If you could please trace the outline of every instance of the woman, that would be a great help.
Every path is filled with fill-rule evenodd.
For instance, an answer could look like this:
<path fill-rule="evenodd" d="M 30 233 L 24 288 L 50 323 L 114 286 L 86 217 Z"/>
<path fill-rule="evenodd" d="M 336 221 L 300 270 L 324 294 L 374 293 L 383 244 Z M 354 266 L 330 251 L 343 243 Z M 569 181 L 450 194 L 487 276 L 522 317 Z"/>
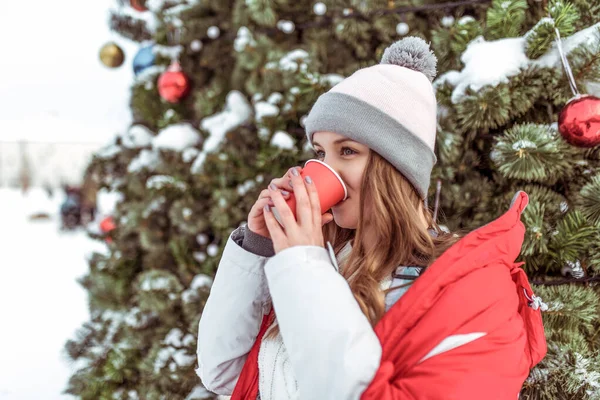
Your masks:
<path fill-rule="evenodd" d="M 539 308 L 541 300 L 533 295 L 524 273 L 516 263 L 525 231 L 519 217 L 528 200 L 524 193 L 518 193 L 509 212 L 458 241 L 457 236 L 438 232 L 424 203 L 435 158 L 436 102 L 432 84 L 436 61 L 424 40 L 408 37 L 386 49 L 381 64 L 359 70 L 318 99 L 305 122 L 307 134 L 318 158 L 335 169 L 348 186 L 348 198 L 323 215 L 310 176 L 303 180 L 295 167 L 262 192 L 249 214 L 247 227 L 236 230 L 227 244 L 199 324 L 197 373 L 208 390 L 237 399 L 260 400 L 308 399 L 516 399 L 530 369 L 545 356 L 546 346 Z M 285 202 L 292 190 L 297 200 L 297 221 Z M 272 206 L 280 211 L 283 227 L 273 218 Z"/>

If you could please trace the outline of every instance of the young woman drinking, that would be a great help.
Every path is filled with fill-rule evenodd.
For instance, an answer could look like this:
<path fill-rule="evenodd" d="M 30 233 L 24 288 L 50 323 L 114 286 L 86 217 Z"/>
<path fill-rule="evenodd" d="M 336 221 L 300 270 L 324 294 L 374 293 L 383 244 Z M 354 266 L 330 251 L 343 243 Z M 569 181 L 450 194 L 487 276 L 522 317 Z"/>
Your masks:
<path fill-rule="evenodd" d="M 218 394 L 232 395 L 232 400 L 317 400 L 516 399 L 530 369 L 542 359 L 547 349 L 540 314 L 541 300 L 533 294 L 523 270 L 516 264 L 525 231 L 519 217 L 527 203 L 526 193 L 517 193 L 507 214 L 462 238 L 438 230 L 424 204 L 435 159 L 436 101 L 432 83 L 437 61 L 424 40 L 408 37 L 387 48 L 381 63 L 358 71 L 318 98 L 305 123 L 307 135 L 317 158 L 337 172 L 347 186 L 347 198 L 329 210 L 321 210 L 318 195 L 310 175 L 302 179 L 299 168 L 291 168 L 284 177 L 274 180 L 260 195 L 249 214 L 247 225 L 233 232 L 227 244 L 199 324 L 197 372 L 206 388 Z M 295 218 L 286 202 L 292 192 L 297 200 Z M 274 218 L 272 206 L 279 212 L 281 223 Z"/>

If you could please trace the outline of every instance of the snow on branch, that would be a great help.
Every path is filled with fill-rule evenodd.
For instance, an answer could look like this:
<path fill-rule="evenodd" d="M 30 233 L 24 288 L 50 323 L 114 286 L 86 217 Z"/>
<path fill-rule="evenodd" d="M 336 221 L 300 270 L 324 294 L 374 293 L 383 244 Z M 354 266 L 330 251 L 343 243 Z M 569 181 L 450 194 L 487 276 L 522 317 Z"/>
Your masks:
<path fill-rule="evenodd" d="M 279 148 L 283 150 L 295 150 L 295 142 L 293 138 L 287 132 L 283 131 L 276 131 L 271 141 L 271 145 Z"/>
<path fill-rule="evenodd" d="M 150 33 L 155 34 L 160 23 L 160 22 L 156 14 L 150 11 L 141 12 L 130 7 L 121 7 L 120 9 L 111 11 L 116 15 L 121 15 L 129 18 L 134 21 L 140 21 L 144 24 L 146 28 Z"/>
<path fill-rule="evenodd" d="M 141 148 L 150 146 L 154 137 L 153 133 L 147 128 L 141 125 L 133 125 L 126 132 L 121 135 L 121 143 L 123 147 L 131 149 Z"/>
<path fill-rule="evenodd" d="M 164 129 L 154 138 L 153 143 L 154 148 L 164 150 L 171 150 L 181 152 L 190 147 L 198 145 L 202 139 L 199 132 L 189 123 L 181 123 L 177 124 L 171 125 Z"/>
<path fill-rule="evenodd" d="M 209 132 L 209 136 L 204 143 L 202 151 L 198 156 L 192 165 L 191 169 L 192 173 L 199 173 L 202 169 L 205 160 L 208 153 L 211 153 L 216 151 L 224 139 L 226 134 L 248 121 L 252 118 L 253 112 L 252 108 L 248 101 L 241 92 L 234 90 L 227 95 L 225 107 L 223 111 L 214 115 L 204 118 L 200 123 L 201 128 Z"/>
<path fill-rule="evenodd" d="M 183 50 L 183 46 L 181 45 L 167 46 L 155 44 L 152 48 L 153 53 L 169 59 L 174 60 L 179 59 L 180 56 Z"/>
<path fill-rule="evenodd" d="M 523 70 L 531 66 L 541 67 L 562 68 L 559 53 L 555 45 L 547 53 L 536 60 L 529 59 L 526 55 L 526 36 L 516 38 L 508 38 L 492 41 L 487 41 L 481 36 L 477 37 L 470 43 L 461 57 L 464 67 L 461 71 L 451 70 L 440 76 L 433 84 L 437 87 L 447 82 L 454 87 L 451 99 L 454 104 L 461 102 L 468 88 L 477 91 L 487 86 L 496 86 L 501 83 L 507 83 L 510 77 L 516 76 Z M 592 45 L 598 42 L 600 22 L 590 27 L 582 30 L 563 40 L 563 48 L 567 54 L 580 45 Z"/>

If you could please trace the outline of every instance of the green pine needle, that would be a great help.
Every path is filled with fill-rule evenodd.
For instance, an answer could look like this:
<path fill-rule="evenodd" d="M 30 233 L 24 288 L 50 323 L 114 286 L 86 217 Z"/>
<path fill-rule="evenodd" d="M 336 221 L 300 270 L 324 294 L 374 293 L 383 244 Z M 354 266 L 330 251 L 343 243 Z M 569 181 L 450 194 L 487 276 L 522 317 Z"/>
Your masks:
<path fill-rule="evenodd" d="M 438 59 L 438 66 L 440 71 L 446 71 L 452 69 L 461 69 L 460 55 L 464 52 L 471 41 L 482 34 L 483 32 L 480 22 L 473 18 L 467 16 L 456 20 L 452 26 L 448 28 L 440 28 L 431 32 L 432 47 Z"/>
<path fill-rule="evenodd" d="M 567 285 L 563 286 L 536 286 L 534 290 L 538 296 L 540 296 L 549 307 L 548 311 L 543 313 L 544 324 L 547 329 L 569 334 L 573 334 L 577 332 L 588 334 L 593 331 L 595 322 L 600 311 L 600 296 L 593 291 L 587 290 L 585 287 L 573 285 Z M 583 348 L 576 349 L 582 352 L 589 350 L 589 343 Z"/>
<path fill-rule="evenodd" d="M 536 59 L 548 51 L 556 39 L 555 28 L 558 29 L 562 38 L 569 36 L 575 31 L 575 24 L 579 18 L 579 14 L 577 10 L 571 3 L 560 0 L 552 0 L 549 5 L 548 10 L 550 16 L 542 19 L 526 34 L 527 48 L 527 56 L 532 59 Z"/>
<path fill-rule="evenodd" d="M 248 0 L 244 2 L 248 9 L 248 13 L 251 19 L 255 21 L 258 24 L 263 26 L 272 27 L 276 25 L 278 18 L 273 8 L 273 0 Z"/>
<path fill-rule="evenodd" d="M 577 201 L 583 215 L 589 220 L 591 224 L 595 224 L 596 226 L 600 226 L 600 174 L 592 178 L 590 182 L 581 189 Z"/>
<path fill-rule="evenodd" d="M 533 124 L 523 124 L 514 126 L 497 139 L 490 156 L 500 173 L 508 179 L 518 179 L 530 182 L 535 182 L 551 184 L 561 178 L 568 176 L 573 167 L 573 149 L 548 126 Z"/>
<path fill-rule="evenodd" d="M 568 213 L 557 224 L 549 246 L 549 253 L 561 264 L 568 261 L 576 261 L 583 255 L 589 246 L 599 240 L 598 228 L 590 225 L 586 219 L 580 211 L 576 210 Z"/>
<path fill-rule="evenodd" d="M 579 86 L 594 82 L 596 83 L 600 82 L 600 29 L 599 27 L 595 33 L 594 39 L 580 45 L 574 49 L 569 54 L 569 60 L 576 80 Z"/>
<path fill-rule="evenodd" d="M 600 393 L 598 389 L 600 386 L 599 382 L 600 358 L 597 354 L 583 354 L 570 347 L 550 342 L 548 346 L 548 354 L 531 372 L 530 376 L 526 381 L 518 399 L 525 400 L 594 400 L 599 398 Z"/>
<path fill-rule="evenodd" d="M 528 256 L 544 254 L 548 252 L 548 234 L 549 228 L 544 219 L 545 209 L 544 203 L 530 202 L 523 213 L 523 220 L 526 227 L 525 237 L 521 252 L 524 256 Z"/>
<path fill-rule="evenodd" d="M 508 37 L 515 37 L 520 35 L 522 25 L 525 20 L 525 12 L 528 8 L 526 0 L 493 0 L 492 7 L 487 10 L 487 32 L 486 36 L 490 39 L 496 39 Z"/>
<path fill-rule="evenodd" d="M 437 140 L 437 149 L 441 164 L 442 163 L 445 165 L 451 165 L 460 161 L 459 159 L 462 154 L 461 148 L 463 140 L 461 136 L 442 130 L 438 130 Z"/>
<path fill-rule="evenodd" d="M 459 103 L 454 105 L 458 119 L 458 125 L 463 132 L 481 130 L 485 132 L 506 124 L 509 120 L 511 109 L 511 94 L 506 84 L 501 84 L 495 87 L 486 87 L 481 90 L 476 92 L 470 88 L 467 89 L 464 97 Z"/>
<path fill-rule="evenodd" d="M 541 96 L 544 89 L 545 82 L 540 76 L 539 70 L 530 67 L 530 68 L 525 69 L 511 79 L 509 83 L 511 95 L 511 106 L 510 108 L 511 118 L 520 117 L 532 108 Z"/>

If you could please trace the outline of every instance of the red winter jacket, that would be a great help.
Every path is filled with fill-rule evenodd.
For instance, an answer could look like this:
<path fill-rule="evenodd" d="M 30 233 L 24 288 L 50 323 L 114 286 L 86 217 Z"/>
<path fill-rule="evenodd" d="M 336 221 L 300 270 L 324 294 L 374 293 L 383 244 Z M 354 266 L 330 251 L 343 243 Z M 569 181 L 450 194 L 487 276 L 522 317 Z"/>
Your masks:
<path fill-rule="evenodd" d="M 526 193 L 519 192 L 507 213 L 491 223 L 468 234 L 436 260 L 415 282 L 401 299 L 389 310 L 374 328 L 382 347 L 381 362 L 373 380 L 361 396 L 361 400 L 381 400 L 452 399 L 469 400 L 516 399 L 524 381 L 532 368 L 545 356 L 547 348 L 539 307 L 539 299 L 534 296 L 524 272 L 515 261 L 520 252 L 525 230 L 520 220 L 520 216 L 528 201 Z M 261 339 L 268 325 L 265 316 L 257 339 L 247 358 L 232 396 L 232 400 L 255 400 L 258 392 L 258 353 Z M 473 335 L 472 342 L 453 349 L 452 341 L 462 335 Z"/>

